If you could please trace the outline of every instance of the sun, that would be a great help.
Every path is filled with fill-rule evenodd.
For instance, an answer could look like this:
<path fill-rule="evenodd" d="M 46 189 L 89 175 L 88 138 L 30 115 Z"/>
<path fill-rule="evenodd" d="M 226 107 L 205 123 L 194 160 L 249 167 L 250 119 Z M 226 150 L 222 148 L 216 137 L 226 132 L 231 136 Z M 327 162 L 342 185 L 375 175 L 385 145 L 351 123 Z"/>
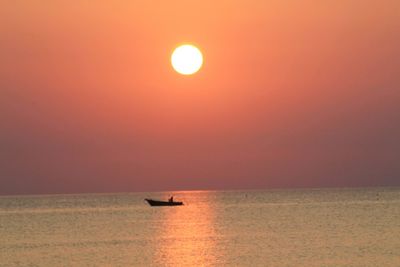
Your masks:
<path fill-rule="evenodd" d="M 185 44 L 177 47 L 173 52 L 171 56 L 171 63 L 174 69 L 179 73 L 185 75 L 190 75 L 196 73 L 201 67 L 203 63 L 203 57 L 201 52 L 196 46 L 189 44 Z"/>

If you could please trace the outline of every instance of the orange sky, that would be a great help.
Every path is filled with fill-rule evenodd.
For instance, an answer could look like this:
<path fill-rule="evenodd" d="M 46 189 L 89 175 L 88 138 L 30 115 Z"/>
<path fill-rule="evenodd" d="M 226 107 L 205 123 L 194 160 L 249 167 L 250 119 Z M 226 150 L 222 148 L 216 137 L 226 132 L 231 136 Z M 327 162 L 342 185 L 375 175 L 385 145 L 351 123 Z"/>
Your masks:
<path fill-rule="evenodd" d="M 0 1 L 0 194 L 93 192 L 202 189 L 392 185 L 400 185 L 400 20 L 400 1 L 254 1 L 120 1 L 16 1 Z M 169 58 L 174 47 L 183 41 L 197 44 L 204 54 L 204 64 L 199 73 L 189 77 L 177 74 L 170 65 Z"/>

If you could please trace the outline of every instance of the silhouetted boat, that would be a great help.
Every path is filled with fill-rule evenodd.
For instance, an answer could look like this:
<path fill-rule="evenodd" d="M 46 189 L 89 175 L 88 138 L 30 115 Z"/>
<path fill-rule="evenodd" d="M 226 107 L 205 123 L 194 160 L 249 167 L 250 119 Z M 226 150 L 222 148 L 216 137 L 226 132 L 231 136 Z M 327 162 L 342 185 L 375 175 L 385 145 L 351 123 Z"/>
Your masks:
<path fill-rule="evenodd" d="M 145 199 L 149 204 L 151 206 L 178 206 L 183 205 L 183 202 L 167 201 L 162 201 L 150 199 Z"/>

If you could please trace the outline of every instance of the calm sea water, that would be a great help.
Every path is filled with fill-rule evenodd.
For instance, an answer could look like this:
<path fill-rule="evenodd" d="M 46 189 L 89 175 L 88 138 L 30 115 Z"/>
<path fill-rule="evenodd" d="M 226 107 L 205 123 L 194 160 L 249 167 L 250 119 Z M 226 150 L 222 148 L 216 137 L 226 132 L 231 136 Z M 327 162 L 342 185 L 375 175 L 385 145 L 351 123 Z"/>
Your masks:
<path fill-rule="evenodd" d="M 371 188 L 367 189 L 334 189 L 212 192 L 213 191 L 113 194 L 69 195 L 10 197 L 0 197 L 0 266 L 7 266 L 400 266 L 400 188 Z M 176 200 L 183 200 L 186 205 L 179 207 L 150 207 L 142 200 L 146 197 L 166 199 L 172 193 Z"/>

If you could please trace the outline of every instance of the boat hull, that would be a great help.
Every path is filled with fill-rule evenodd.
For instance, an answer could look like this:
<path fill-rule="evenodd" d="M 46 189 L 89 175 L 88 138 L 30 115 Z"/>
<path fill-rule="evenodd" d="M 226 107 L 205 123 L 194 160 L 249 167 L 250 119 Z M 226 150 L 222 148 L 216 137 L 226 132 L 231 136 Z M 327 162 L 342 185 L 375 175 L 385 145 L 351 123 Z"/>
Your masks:
<path fill-rule="evenodd" d="M 151 207 L 152 206 L 179 206 L 183 205 L 183 202 L 178 202 L 162 201 L 150 199 L 145 199 Z"/>

